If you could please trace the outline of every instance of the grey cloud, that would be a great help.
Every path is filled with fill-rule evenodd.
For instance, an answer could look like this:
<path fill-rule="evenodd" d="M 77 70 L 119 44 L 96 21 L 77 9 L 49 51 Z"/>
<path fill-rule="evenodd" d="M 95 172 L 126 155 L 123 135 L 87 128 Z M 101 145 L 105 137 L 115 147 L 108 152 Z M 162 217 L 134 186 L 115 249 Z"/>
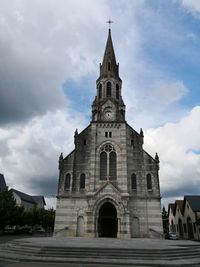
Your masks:
<path fill-rule="evenodd" d="M 0 56 L 1 60 L 0 67 L 0 124 L 12 123 L 24 120 L 34 116 L 46 113 L 47 111 L 62 107 L 66 104 L 64 95 L 59 86 L 58 82 L 52 82 L 51 77 L 52 71 L 45 69 L 47 67 L 47 62 L 42 62 L 36 59 L 28 59 L 17 56 L 8 42 L 0 40 Z"/>
<path fill-rule="evenodd" d="M 88 37 L 88 23 L 94 23 L 97 27 L 103 23 L 96 20 L 95 13 L 104 14 L 104 9 L 98 1 L 92 4 L 90 0 L 79 3 L 77 9 L 77 4 L 73 1 L 67 1 L 61 0 L 59 5 L 52 3 L 51 4 L 46 0 L 37 3 L 33 1 L 28 2 L 23 0 L 19 2 L 13 2 L 12 7 L 7 1 L 1 6 L 0 31 L 0 125 L 8 123 L 23 121 L 37 115 L 40 115 L 67 105 L 68 103 L 62 90 L 62 85 L 66 80 L 71 79 L 76 80 L 88 73 L 94 70 L 95 63 L 91 58 L 95 59 L 100 45 L 96 40 L 102 40 L 96 32 L 96 27 L 94 27 L 90 35 L 93 40 Z"/>
<path fill-rule="evenodd" d="M 0 140 L 0 155 L 3 155 L 4 157 L 8 155 L 10 151 L 9 152 L 9 148 L 7 142 L 4 140 Z"/>
<path fill-rule="evenodd" d="M 162 192 L 162 197 L 165 198 L 169 198 L 169 197 L 173 198 L 178 196 L 191 195 L 199 195 L 200 182 L 200 180 L 198 185 L 190 181 L 188 181 L 188 183 L 181 184 L 177 184 L 177 186 L 173 188 L 167 189 L 163 188 Z"/>
<path fill-rule="evenodd" d="M 39 195 L 43 195 L 46 197 L 55 197 L 57 193 L 57 192 L 58 174 L 56 173 L 50 177 L 44 176 L 30 177 L 29 182 L 28 186 L 27 184 L 27 189 L 29 189 Z"/>

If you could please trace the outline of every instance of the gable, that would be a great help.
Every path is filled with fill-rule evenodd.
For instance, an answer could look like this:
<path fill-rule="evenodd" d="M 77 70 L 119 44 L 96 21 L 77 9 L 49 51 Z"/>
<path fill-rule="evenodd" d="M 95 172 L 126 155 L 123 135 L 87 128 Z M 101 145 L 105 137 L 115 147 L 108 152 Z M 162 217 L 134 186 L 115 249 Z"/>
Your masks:
<path fill-rule="evenodd" d="M 185 201 L 181 200 L 175 200 L 174 215 L 175 216 L 177 212 L 178 212 L 183 215 L 183 202 Z"/>
<path fill-rule="evenodd" d="M 110 195 L 119 196 L 121 197 L 121 193 L 119 189 L 114 186 L 110 181 L 108 181 L 95 193 L 95 197 L 98 198 L 99 198 L 106 195 Z"/>
<path fill-rule="evenodd" d="M 175 204 L 173 203 L 169 203 L 168 206 L 168 214 L 171 214 L 169 213 L 174 214 Z"/>

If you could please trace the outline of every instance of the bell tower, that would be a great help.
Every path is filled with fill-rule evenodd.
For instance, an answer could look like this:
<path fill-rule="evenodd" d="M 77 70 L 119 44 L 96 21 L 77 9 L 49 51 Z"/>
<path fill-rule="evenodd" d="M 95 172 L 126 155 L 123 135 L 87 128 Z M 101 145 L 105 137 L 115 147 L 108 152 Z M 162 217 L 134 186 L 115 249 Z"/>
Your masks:
<path fill-rule="evenodd" d="M 92 122 L 104 122 L 108 121 L 119 122 L 125 122 L 125 106 L 122 97 L 121 93 L 122 85 L 122 81 L 119 75 L 119 64 L 116 63 L 116 60 L 112 41 L 111 32 L 109 28 L 107 41 L 105 50 L 102 64 L 100 64 L 100 73 L 99 77 L 96 81 L 96 94 L 95 99 L 92 105 Z"/>

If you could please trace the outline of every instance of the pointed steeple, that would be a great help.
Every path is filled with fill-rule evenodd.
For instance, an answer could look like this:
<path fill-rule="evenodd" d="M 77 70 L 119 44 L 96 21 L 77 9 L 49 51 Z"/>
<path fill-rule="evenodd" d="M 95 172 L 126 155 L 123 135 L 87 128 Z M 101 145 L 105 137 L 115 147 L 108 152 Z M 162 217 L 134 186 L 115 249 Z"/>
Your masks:
<path fill-rule="evenodd" d="M 111 29 L 109 29 L 108 34 L 108 36 L 105 50 L 103 59 L 103 63 L 101 64 L 100 65 L 100 78 L 107 77 L 119 78 L 119 74 L 118 70 L 119 68 L 119 64 L 116 63 L 116 60 L 113 46 L 111 34 Z"/>
<path fill-rule="evenodd" d="M 97 93 L 94 101 L 92 105 L 92 121 L 104 121 L 102 122 L 109 121 L 125 121 L 125 106 L 123 101 L 121 92 L 122 90 L 122 81 L 119 76 L 119 66 L 116 62 L 115 54 L 112 41 L 111 31 L 109 27 L 108 35 L 102 64 L 100 64 L 100 73 L 99 77 L 96 81 L 96 85 Z M 110 19 L 108 23 L 111 23 Z"/>

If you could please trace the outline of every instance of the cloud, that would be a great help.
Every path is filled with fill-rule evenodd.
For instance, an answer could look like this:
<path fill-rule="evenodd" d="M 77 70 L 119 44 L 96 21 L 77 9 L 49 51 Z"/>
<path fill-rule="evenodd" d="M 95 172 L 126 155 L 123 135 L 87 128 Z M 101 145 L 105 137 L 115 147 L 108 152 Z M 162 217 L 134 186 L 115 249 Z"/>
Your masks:
<path fill-rule="evenodd" d="M 41 2 L 33 1 L 28 3 L 25 1 L 14 1 L 11 6 L 9 0 L 1 4 L 0 31 L 0 56 L 1 60 L 0 73 L 0 124 L 5 124 L 23 121 L 38 115 L 42 115 L 49 111 L 54 111 L 69 104 L 63 91 L 62 84 L 68 79 L 78 79 L 83 76 L 94 70 L 94 61 L 90 58 L 96 58 L 98 49 L 97 35 L 93 35 L 95 30 L 95 26 L 102 22 L 102 15 L 107 8 L 98 1 L 91 4 L 91 0 L 79 1 L 79 5 L 74 1 L 67 1 L 61 0 L 58 4 L 53 1 L 50 2 L 45 0 Z M 91 41 L 92 36 L 94 36 L 93 44 Z M 99 19 L 97 19 L 96 13 L 98 13 Z"/>
<path fill-rule="evenodd" d="M 141 115 L 138 119 L 142 119 L 139 125 L 145 127 L 153 126 L 148 121 L 147 125 L 141 111 L 141 101 L 145 100 L 145 106 L 152 112 L 156 110 L 160 114 L 158 121 L 163 114 L 162 122 L 167 122 L 164 110 L 162 114 L 160 107 L 163 98 L 160 94 L 156 105 L 152 105 L 151 95 L 155 95 L 155 86 L 160 87 L 157 83 L 169 84 L 170 89 L 173 83 L 180 87 L 181 79 L 171 78 L 171 74 L 167 73 L 165 67 L 153 61 L 145 51 L 146 47 L 154 45 L 169 43 L 171 49 L 178 39 L 176 29 L 167 24 L 168 20 L 144 1 L 122 1 L 118 3 L 112 0 L 109 4 L 105 1 L 67 1 L 61 0 L 57 5 L 53 0 L 50 4 L 47 0 L 39 2 L 32 1 L 28 3 L 23 1 L 15 1 L 11 6 L 8 0 L 1 5 L 2 12 L 0 23 L 0 56 L 1 60 L 0 75 L 0 124 L 17 123 L 24 120 L 28 120 L 34 116 L 43 115 L 49 111 L 54 111 L 72 105 L 76 106 L 85 94 L 86 86 L 81 92 L 73 91 L 78 103 L 71 103 L 67 90 L 63 89 L 63 84 L 70 80 L 77 81 L 89 75 L 95 80 L 98 76 L 98 65 L 102 58 L 106 39 L 105 28 L 105 22 L 114 8 L 113 18 L 114 22 L 113 29 L 113 37 L 117 58 L 120 62 L 120 72 L 124 81 L 123 92 L 124 99 L 127 105 L 127 111 L 132 115 L 132 110 Z M 115 36 L 121 36 L 117 42 L 115 42 Z M 149 93 L 149 98 L 143 99 Z M 119 16 L 123 20 L 119 23 Z M 129 102 L 130 96 L 134 100 Z M 157 124 L 155 119 L 151 123 Z M 150 32 L 154 33 L 151 37 Z"/>
<path fill-rule="evenodd" d="M 138 129 L 142 127 L 145 129 L 152 126 L 157 127 L 165 123 L 170 120 L 175 121 L 185 114 L 185 110 L 179 106 L 178 102 L 185 97 L 189 90 L 183 83 L 182 81 L 158 80 L 153 84 L 151 84 L 149 90 L 139 91 L 135 97 L 133 93 L 129 92 L 126 96 L 126 102 L 128 107 L 127 112 L 127 117 L 129 122 L 137 127 Z M 133 103 L 132 99 L 136 99 Z"/>
<path fill-rule="evenodd" d="M 49 197 L 55 196 L 57 192 L 58 170 L 58 158 L 62 150 L 65 155 L 73 149 L 73 137 L 75 129 L 79 126 L 79 131 L 84 126 L 84 117 L 78 113 L 72 113 L 68 110 L 64 111 L 58 111 L 55 113 L 49 113 L 43 116 L 36 117 L 25 125 L 13 127 L 8 130 L 0 130 L 0 143 L 4 143 L 4 147 L 3 150 L 4 156 L 0 158 L 0 162 L 1 172 L 5 173 L 6 182 L 9 187 L 13 187 L 24 192 L 31 194 L 42 194 Z"/>
<path fill-rule="evenodd" d="M 198 15 L 199 17 L 200 13 L 200 2 L 195 0 L 180 0 L 183 7 L 184 7 L 191 13 L 196 16 Z"/>
<path fill-rule="evenodd" d="M 178 123 L 168 123 L 161 127 L 153 129 L 148 129 L 145 133 L 145 149 L 154 155 L 156 151 L 159 153 L 160 159 L 160 175 L 161 191 L 164 198 L 171 197 L 182 196 L 186 194 L 199 194 L 200 180 L 200 135 L 199 137 L 200 125 L 199 119 L 200 113 L 200 106 L 196 106 L 184 117 Z"/>

